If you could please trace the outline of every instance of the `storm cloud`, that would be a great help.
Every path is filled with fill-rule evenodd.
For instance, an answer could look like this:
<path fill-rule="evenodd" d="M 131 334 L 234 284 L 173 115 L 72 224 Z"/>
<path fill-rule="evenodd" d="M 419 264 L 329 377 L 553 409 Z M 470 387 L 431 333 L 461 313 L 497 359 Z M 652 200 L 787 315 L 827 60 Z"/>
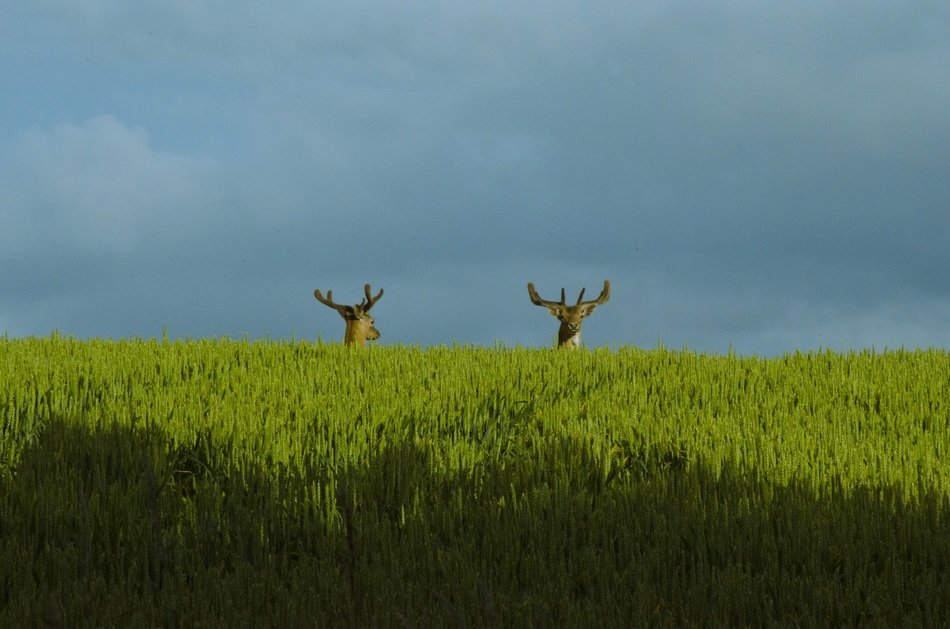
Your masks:
<path fill-rule="evenodd" d="M 623 2 L 283 3 L 278 10 L 251 1 L 155 3 L 61 0 L 0 9 L 0 84 L 8 109 L 0 124 L 0 334 L 42 335 L 54 330 L 81 337 L 234 336 L 339 340 L 343 331 L 338 316 L 312 299 L 313 288 L 332 289 L 337 300 L 358 302 L 366 281 L 387 291 L 374 310 L 383 343 L 551 345 L 557 322 L 527 300 L 528 280 L 546 297 L 612 282 L 613 296 L 584 326 L 585 345 L 687 346 L 701 351 L 773 354 L 797 350 L 945 346 L 950 322 L 950 183 L 950 7 L 883 3 Z"/>

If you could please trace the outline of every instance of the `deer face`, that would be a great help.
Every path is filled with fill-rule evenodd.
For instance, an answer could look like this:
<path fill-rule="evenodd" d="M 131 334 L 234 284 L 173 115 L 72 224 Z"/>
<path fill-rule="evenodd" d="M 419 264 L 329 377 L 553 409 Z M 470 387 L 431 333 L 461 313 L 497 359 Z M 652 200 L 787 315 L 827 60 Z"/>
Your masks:
<path fill-rule="evenodd" d="M 375 340 L 380 338 L 381 334 L 374 324 L 374 318 L 367 312 L 358 307 L 349 307 L 353 309 L 352 316 L 348 315 L 343 317 L 346 321 L 347 325 L 346 339 L 352 337 L 357 343 L 360 338 L 364 340 Z"/>
<path fill-rule="evenodd" d="M 571 306 L 559 306 L 561 305 L 548 306 L 549 312 L 559 320 L 563 326 L 573 334 L 579 334 L 581 328 L 582 320 L 591 314 L 594 310 L 596 306 L 587 304 L 579 304 Z"/>

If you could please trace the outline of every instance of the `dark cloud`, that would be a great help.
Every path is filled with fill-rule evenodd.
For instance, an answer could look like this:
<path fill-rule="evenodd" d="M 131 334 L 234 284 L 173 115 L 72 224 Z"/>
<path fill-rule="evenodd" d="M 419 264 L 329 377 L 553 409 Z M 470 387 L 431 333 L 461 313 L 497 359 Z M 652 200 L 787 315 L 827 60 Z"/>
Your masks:
<path fill-rule="evenodd" d="M 366 281 L 387 289 L 376 315 L 385 342 L 548 345 L 557 326 L 551 316 L 528 302 L 525 284 L 532 280 L 544 294 L 597 290 L 605 277 L 613 280 L 614 296 L 585 325 L 585 342 L 598 346 L 625 343 L 767 353 L 813 348 L 944 344 L 950 294 L 942 274 L 950 261 L 950 193 L 943 170 L 950 159 L 950 9 L 808 2 L 779 7 L 744 3 L 605 3 L 354 3 L 332 7 L 290 2 L 280 12 L 237 1 L 224 17 L 207 3 L 189 3 L 148 16 L 129 3 L 46 3 L 0 25 L 0 86 L 14 97 L 10 116 L 0 124 L 0 327 L 14 335 L 46 333 L 53 328 L 82 336 L 172 335 L 342 337 L 342 322 L 311 297 L 317 286 L 356 302 Z M 39 47 L 30 32 L 56 33 Z"/>

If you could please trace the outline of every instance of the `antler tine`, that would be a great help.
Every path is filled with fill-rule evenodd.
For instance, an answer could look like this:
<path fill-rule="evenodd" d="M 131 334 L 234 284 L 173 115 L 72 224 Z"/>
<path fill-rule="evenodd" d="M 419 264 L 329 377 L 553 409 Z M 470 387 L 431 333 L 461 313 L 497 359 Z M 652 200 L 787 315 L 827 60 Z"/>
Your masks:
<path fill-rule="evenodd" d="M 546 300 L 540 297 L 535 288 L 532 282 L 528 282 L 528 287 L 529 297 L 533 304 L 540 306 L 545 306 L 558 305 L 558 303 L 553 301 Z"/>
<path fill-rule="evenodd" d="M 604 280 L 604 287 L 602 291 L 597 299 L 585 302 L 582 301 L 580 296 L 578 300 L 578 304 L 584 303 L 585 304 L 592 304 L 597 305 L 605 303 L 609 299 L 610 295 L 610 284 L 608 280 Z M 584 290 L 581 291 L 581 296 L 583 296 Z"/>
<path fill-rule="evenodd" d="M 610 284 L 608 280 L 605 280 L 603 289 L 597 299 L 589 303 L 593 303 L 600 304 L 604 303 L 609 300 L 610 294 Z"/>
<path fill-rule="evenodd" d="M 364 285 L 365 300 L 365 304 L 363 307 L 364 312 L 368 311 L 381 297 L 384 293 L 384 289 L 380 289 L 378 293 L 374 296 L 372 296 L 371 289 L 371 285 L 368 283 Z"/>
<path fill-rule="evenodd" d="M 579 296 L 576 303 L 581 305 L 583 297 L 583 296 L 585 292 L 586 288 L 587 287 L 583 288 L 582 288 L 579 294 Z"/>
<path fill-rule="evenodd" d="M 566 299 L 565 290 L 562 286 L 561 293 L 561 298 L 560 302 L 561 306 L 566 304 Z"/>

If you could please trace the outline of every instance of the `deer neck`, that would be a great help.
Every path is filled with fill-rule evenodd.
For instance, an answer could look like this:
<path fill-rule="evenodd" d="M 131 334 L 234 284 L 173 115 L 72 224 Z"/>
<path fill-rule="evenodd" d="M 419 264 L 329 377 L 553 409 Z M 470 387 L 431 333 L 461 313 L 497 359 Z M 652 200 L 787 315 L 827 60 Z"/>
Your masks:
<path fill-rule="evenodd" d="M 580 328 L 573 329 L 569 324 L 562 322 L 559 329 L 558 338 L 560 348 L 569 349 L 577 349 L 580 345 Z"/>
<path fill-rule="evenodd" d="M 346 320 L 346 326 L 344 340 L 345 345 L 355 345 L 359 347 L 364 347 L 366 339 L 366 332 L 363 326 L 359 320 Z"/>

